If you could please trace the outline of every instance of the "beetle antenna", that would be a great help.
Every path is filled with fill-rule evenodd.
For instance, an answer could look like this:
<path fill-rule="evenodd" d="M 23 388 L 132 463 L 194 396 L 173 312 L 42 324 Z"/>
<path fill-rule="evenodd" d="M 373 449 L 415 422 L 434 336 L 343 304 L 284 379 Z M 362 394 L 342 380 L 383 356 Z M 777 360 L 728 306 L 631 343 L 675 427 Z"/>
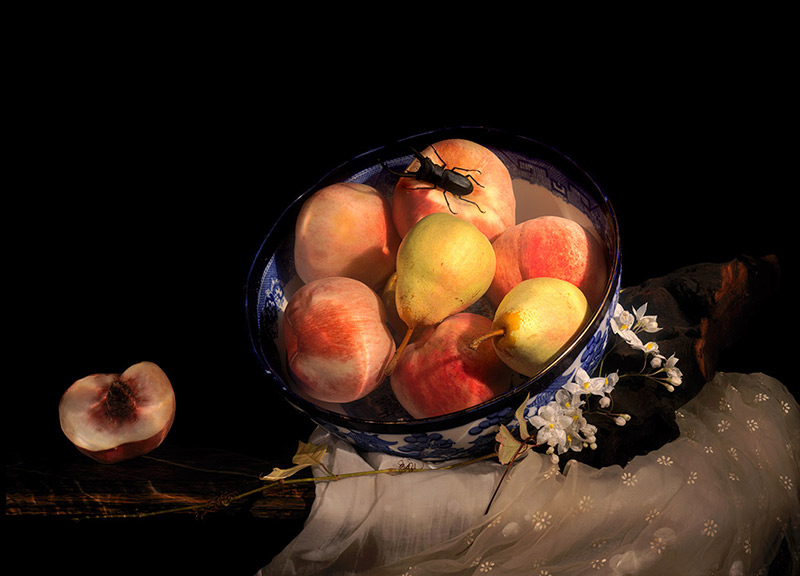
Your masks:
<path fill-rule="evenodd" d="M 380 164 L 385 170 L 391 174 L 398 176 L 405 177 L 409 177 L 414 175 L 414 173 L 405 172 L 401 172 L 391 169 L 393 168 L 388 167 L 385 161 L 380 160 Z"/>

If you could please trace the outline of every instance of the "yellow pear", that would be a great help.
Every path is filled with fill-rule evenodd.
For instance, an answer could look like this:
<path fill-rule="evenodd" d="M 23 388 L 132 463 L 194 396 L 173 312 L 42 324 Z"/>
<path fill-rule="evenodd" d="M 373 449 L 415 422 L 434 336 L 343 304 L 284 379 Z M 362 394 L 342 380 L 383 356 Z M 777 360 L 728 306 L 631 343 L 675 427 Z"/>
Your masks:
<path fill-rule="evenodd" d="M 392 371 L 416 327 L 436 324 L 453 314 L 463 311 L 482 297 L 493 280 L 496 264 L 495 254 L 490 241 L 475 225 L 449 213 L 444 212 L 429 214 L 418 221 L 403 238 L 397 253 L 395 300 L 397 313 L 408 328 L 386 373 Z"/>
<path fill-rule="evenodd" d="M 499 358 L 515 371 L 526 376 L 533 376 L 546 367 L 569 344 L 590 318 L 590 310 L 586 298 L 581 290 L 571 283 L 557 278 L 537 277 L 520 282 L 506 294 L 497 307 L 490 332 L 473 340 L 470 346 L 475 349 L 484 342 L 491 341 Z"/>

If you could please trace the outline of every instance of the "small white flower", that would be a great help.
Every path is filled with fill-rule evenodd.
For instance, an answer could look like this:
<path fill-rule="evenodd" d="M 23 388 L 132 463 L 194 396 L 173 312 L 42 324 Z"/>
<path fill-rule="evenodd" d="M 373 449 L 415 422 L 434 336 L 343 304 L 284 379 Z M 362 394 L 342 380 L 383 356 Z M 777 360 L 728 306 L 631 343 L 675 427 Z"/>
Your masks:
<path fill-rule="evenodd" d="M 682 384 L 683 373 L 676 365 L 679 360 L 674 353 L 666 360 L 666 364 L 663 369 L 666 371 L 668 382 L 674 386 L 678 386 Z"/>
<path fill-rule="evenodd" d="M 631 330 L 626 330 L 628 331 L 623 331 L 618 334 L 626 343 L 634 349 L 642 349 L 644 345 L 641 339 Z"/>
<path fill-rule="evenodd" d="M 727 430 L 730 426 L 730 422 L 724 419 L 723 419 L 717 424 L 717 428 L 718 432 L 723 432 Z"/>
<path fill-rule="evenodd" d="M 529 419 L 529 422 L 538 429 L 537 438 L 537 443 L 541 445 L 547 445 L 552 448 L 558 447 L 560 453 L 567 449 L 567 436 L 566 429 L 572 424 L 573 420 L 571 417 L 564 413 L 564 409 L 555 401 L 551 401 L 547 405 L 540 407 L 535 416 Z"/>
<path fill-rule="evenodd" d="M 636 320 L 635 316 L 630 311 L 625 310 L 618 302 L 615 307 L 614 313 L 611 319 L 610 324 L 612 331 L 616 334 L 622 334 L 633 331 L 634 324 Z"/>
<path fill-rule="evenodd" d="M 658 324 L 656 315 L 646 315 L 648 304 L 646 303 L 634 310 L 635 323 L 633 329 L 636 331 L 642 330 L 649 333 L 654 333 L 660 331 L 661 329 Z"/>
<path fill-rule="evenodd" d="M 671 457 L 663 455 L 662 455 L 658 457 L 657 462 L 659 464 L 668 467 L 672 465 L 673 461 Z"/>
<path fill-rule="evenodd" d="M 482 562 L 479 567 L 480 572 L 484 573 L 488 573 L 494 569 L 495 563 L 491 561 L 485 561 L 487 562 Z"/>
<path fill-rule="evenodd" d="M 755 401 L 758 402 L 763 402 L 767 401 L 769 398 L 768 394 L 763 393 L 757 393 L 755 397 Z"/>
<path fill-rule="evenodd" d="M 655 342 L 651 341 L 646 343 L 642 346 L 642 350 L 647 354 L 659 354 L 659 345 Z"/>
<path fill-rule="evenodd" d="M 788 402 L 781 400 L 780 402 L 781 408 L 784 413 L 784 414 L 788 414 L 791 408 L 791 406 Z"/>
<path fill-rule="evenodd" d="M 793 481 L 790 477 L 783 475 L 779 475 L 779 479 L 783 485 L 787 490 L 792 490 L 793 486 Z"/>
<path fill-rule="evenodd" d="M 571 381 L 562 387 L 574 395 L 584 395 L 588 394 L 597 395 L 604 395 L 605 384 L 605 377 L 590 377 L 584 369 L 578 368 Z"/>
<path fill-rule="evenodd" d="M 714 452 L 713 446 L 708 445 L 704 447 L 704 450 L 706 454 L 713 454 Z"/>
<path fill-rule="evenodd" d="M 736 461 L 738 461 L 738 452 L 736 448 L 732 446 L 728 449 L 728 453 L 731 458 Z"/>
<path fill-rule="evenodd" d="M 748 428 L 751 432 L 754 432 L 759 429 L 759 424 L 757 420 L 753 419 L 747 419 L 746 424 Z"/>
<path fill-rule="evenodd" d="M 576 393 L 569 390 L 566 385 L 556 391 L 555 400 L 562 408 L 565 413 L 568 413 L 573 410 L 581 408 L 585 403 L 580 392 Z"/>
<path fill-rule="evenodd" d="M 627 472 L 624 472 L 621 476 L 622 483 L 626 486 L 630 487 L 635 486 L 638 480 L 635 474 Z"/>
<path fill-rule="evenodd" d="M 596 559 L 591 561 L 591 567 L 595 570 L 601 570 L 605 565 L 607 561 L 606 557 L 601 559 Z"/>
<path fill-rule="evenodd" d="M 610 394 L 614 389 L 616 385 L 619 381 L 619 375 L 618 371 L 615 371 L 606 375 L 603 382 L 603 387 L 602 391 L 604 395 Z"/>
<path fill-rule="evenodd" d="M 691 485 L 695 484 L 698 478 L 698 475 L 696 471 L 691 471 L 688 476 L 686 480 L 687 484 Z"/>
<path fill-rule="evenodd" d="M 583 447 L 588 446 L 596 442 L 595 434 L 597 430 L 596 426 L 589 424 L 579 411 L 572 416 L 572 423 L 566 430 L 566 448 L 576 451 L 581 451 Z"/>

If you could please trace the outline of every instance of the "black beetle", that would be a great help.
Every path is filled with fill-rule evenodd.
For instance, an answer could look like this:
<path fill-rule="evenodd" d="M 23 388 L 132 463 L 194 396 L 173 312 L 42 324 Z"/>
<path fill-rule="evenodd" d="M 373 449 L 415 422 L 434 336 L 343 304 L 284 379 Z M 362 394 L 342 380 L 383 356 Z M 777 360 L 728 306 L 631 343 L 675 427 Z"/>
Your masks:
<path fill-rule="evenodd" d="M 385 163 L 381 163 L 385 170 L 397 176 L 413 178 L 421 181 L 430 183 L 432 186 L 427 187 L 419 186 L 411 189 L 432 189 L 441 188 L 450 213 L 457 214 L 451 207 L 447 196 L 448 192 L 464 201 L 476 206 L 480 212 L 485 213 L 477 203 L 463 197 L 472 193 L 474 189 L 473 182 L 479 186 L 484 187 L 470 174 L 462 174 L 456 171 L 471 172 L 476 172 L 480 174 L 480 170 L 475 170 L 457 167 L 451 168 L 446 168 L 446 164 L 433 146 L 430 147 L 442 163 L 441 165 L 434 163 L 432 159 L 424 156 L 412 147 L 411 150 L 419 162 L 419 168 L 414 172 L 397 172 L 387 167 Z"/>

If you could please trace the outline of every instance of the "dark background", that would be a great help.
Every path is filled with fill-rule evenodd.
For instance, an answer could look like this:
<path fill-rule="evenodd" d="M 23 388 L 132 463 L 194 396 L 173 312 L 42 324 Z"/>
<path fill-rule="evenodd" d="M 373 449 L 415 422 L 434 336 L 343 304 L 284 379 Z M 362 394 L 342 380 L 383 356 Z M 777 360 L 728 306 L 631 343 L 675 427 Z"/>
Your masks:
<path fill-rule="evenodd" d="M 796 184 L 788 170 L 797 160 L 783 139 L 790 131 L 788 93 L 781 73 L 757 60 L 736 59 L 685 69 L 668 55 L 646 67 L 623 64 L 616 75 L 599 66 L 591 78 L 577 71 L 521 74 L 525 81 L 488 84 L 487 76 L 464 73 L 458 83 L 390 81 L 384 68 L 372 78 L 345 73 L 342 63 L 330 73 L 296 75 L 297 67 L 276 68 L 272 59 L 249 66 L 202 59 L 190 65 L 177 56 L 158 67 L 129 53 L 110 62 L 55 57 L 40 73 L 36 89 L 23 90 L 22 131 L 14 154 L 25 180 L 13 193 L 22 206 L 5 211 L 11 269 L 4 274 L 11 291 L 11 348 L 5 359 L 12 369 L 4 401 L 7 458 L 79 458 L 59 429 L 57 407 L 61 394 L 74 380 L 95 372 L 118 372 L 143 359 L 158 363 L 170 377 L 177 394 L 177 417 L 167 442 L 175 446 L 218 448 L 288 464 L 298 441 L 307 439 L 314 426 L 277 396 L 250 349 L 244 313 L 244 287 L 249 266 L 265 235 L 287 204 L 329 171 L 356 154 L 406 136 L 448 125 L 484 125 L 516 132 L 555 147 L 586 170 L 611 199 L 622 229 L 623 285 L 632 285 L 694 263 L 727 261 L 741 254 L 779 254 L 785 269 L 784 291 L 720 369 L 767 372 L 789 385 L 794 375 L 786 359 L 793 350 L 785 329 L 796 321 L 793 282 Z M 249 523 L 164 523 L 143 533 L 96 531 L 78 547 L 74 528 L 20 531 L 21 539 L 62 538 L 77 555 L 39 558 L 44 566 L 101 565 L 120 546 L 132 566 L 146 565 L 153 551 L 167 552 L 160 565 L 175 568 L 227 566 L 226 574 L 252 574 L 291 539 L 300 526 L 261 535 Z"/>

